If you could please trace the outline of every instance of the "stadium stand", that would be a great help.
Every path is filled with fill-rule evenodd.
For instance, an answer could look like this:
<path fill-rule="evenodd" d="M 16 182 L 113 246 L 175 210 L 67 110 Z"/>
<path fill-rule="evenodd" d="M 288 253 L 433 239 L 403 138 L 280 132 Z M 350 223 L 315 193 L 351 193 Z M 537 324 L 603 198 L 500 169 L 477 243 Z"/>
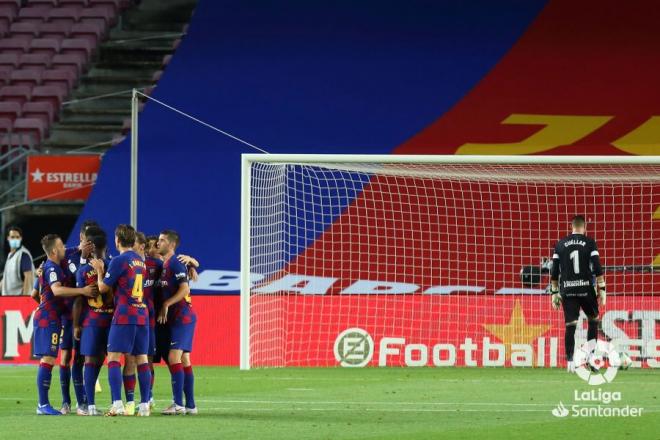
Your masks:
<path fill-rule="evenodd" d="M 4 152 L 12 148 L 24 149 L 24 155 L 33 150 L 58 153 L 96 145 L 91 151 L 102 151 L 115 143 L 127 129 L 126 120 L 130 118 L 130 88 L 152 91 L 176 46 L 176 41 L 181 38 L 197 1 L 189 0 L 156 1 L 151 0 L 0 0 L 0 143 Z M 9 197 L 21 199 L 22 191 L 14 191 Z M 1 156 L 0 168 L 8 163 L 7 157 Z M 5 187 L 7 182 L 0 182 L 0 186 Z"/>

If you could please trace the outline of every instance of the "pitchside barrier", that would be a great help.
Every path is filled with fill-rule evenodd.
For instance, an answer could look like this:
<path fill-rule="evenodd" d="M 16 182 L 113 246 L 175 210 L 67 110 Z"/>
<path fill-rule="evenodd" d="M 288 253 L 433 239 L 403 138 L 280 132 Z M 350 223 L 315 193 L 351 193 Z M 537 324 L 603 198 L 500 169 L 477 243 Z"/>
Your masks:
<path fill-rule="evenodd" d="M 340 303 L 336 299 L 336 314 L 341 312 L 341 320 L 322 312 L 328 311 L 327 300 L 318 296 L 292 295 L 286 300 L 291 308 L 304 308 L 314 314 L 326 316 L 322 321 L 288 329 L 288 333 L 304 332 L 308 338 L 316 337 L 320 345 L 316 362 L 311 363 L 301 349 L 298 357 L 291 357 L 290 365 L 307 366 L 403 366 L 502 366 L 563 366 L 563 321 L 560 313 L 549 310 L 547 296 L 539 298 L 532 294 L 479 295 L 473 298 L 471 309 L 466 311 L 460 294 L 426 294 L 418 292 L 396 310 L 388 306 L 392 301 L 389 295 L 352 296 L 351 300 Z M 193 303 L 199 317 L 192 355 L 197 365 L 239 366 L 239 296 L 193 296 Z M 629 353 L 635 362 L 632 367 L 659 367 L 660 353 L 657 322 L 660 318 L 660 297 L 644 297 L 631 308 L 628 299 L 614 295 L 609 301 L 601 317 L 603 322 L 601 336 L 629 343 Z M 32 355 L 32 314 L 36 305 L 30 298 L 0 297 L 0 335 L 2 354 L 0 364 L 38 363 Z M 400 321 L 414 314 L 416 309 L 425 311 L 416 315 L 416 319 L 443 322 L 443 315 L 460 313 L 472 317 L 459 328 L 455 326 L 426 336 L 403 328 L 397 331 L 386 329 L 383 324 L 389 320 Z M 387 316 L 351 317 L 351 313 L 364 306 L 385 309 Z M 538 308 L 546 308 L 547 319 L 532 319 Z M 581 323 L 577 338 L 586 339 L 586 325 Z M 294 348 L 298 342 L 293 338 L 290 343 Z"/>

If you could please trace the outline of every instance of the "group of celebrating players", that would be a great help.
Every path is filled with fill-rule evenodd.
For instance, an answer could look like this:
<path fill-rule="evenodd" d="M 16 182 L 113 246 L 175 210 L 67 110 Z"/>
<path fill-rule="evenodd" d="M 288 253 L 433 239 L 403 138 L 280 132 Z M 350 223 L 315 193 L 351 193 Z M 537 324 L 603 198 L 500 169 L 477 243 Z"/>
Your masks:
<path fill-rule="evenodd" d="M 47 259 L 38 271 L 33 294 L 39 305 L 34 317 L 34 353 L 40 360 L 37 375 L 38 415 L 63 415 L 72 411 L 69 388 L 72 379 L 77 405 L 76 414 L 94 416 L 103 414 L 96 407 L 95 395 L 101 368 L 107 359 L 108 379 L 112 403 L 105 416 L 133 415 L 137 412 L 134 397 L 137 373 L 140 394 L 137 416 L 149 416 L 153 407 L 154 362 L 166 361 L 171 375 L 173 403 L 161 412 L 166 415 L 198 414 L 194 399 L 194 378 L 190 356 L 197 317 L 191 305 L 189 279 L 196 279 L 198 263 L 193 257 L 174 254 L 181 240 L 174 230 L 164 230 L 157 236 L 146 236 L 129 225 L 117 225 L 114 238 L 118 256 L 109 257 L 107 235 L 95 221 L 85 221 L 80 232 L 80 246 L 66 249 L 60 237 L 54 234 L 44 236 L 41 243 Z M 63 403 L 60 411 L 49 403 L 51 372 L 61 349 L 59 372 Z M 122 382 L 126 397 L 126 405 L 122 400 Z M 124 359 L 123 372 L 120 361 L 123 355 Z"/>

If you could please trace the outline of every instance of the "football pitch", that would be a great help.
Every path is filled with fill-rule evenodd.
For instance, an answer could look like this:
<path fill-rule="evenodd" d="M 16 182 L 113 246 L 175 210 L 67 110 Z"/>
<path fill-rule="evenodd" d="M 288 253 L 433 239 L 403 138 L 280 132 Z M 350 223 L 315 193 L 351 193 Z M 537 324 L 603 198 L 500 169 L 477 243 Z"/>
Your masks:
<path fill-rule="evenodd" d="M 201 414 L 194 416 L 163 416 L 158 413 L 170 402 L 169 375 L 165 368 L 157 367 L 155 395 L 158 405 L 150 418 L 126 417 L 119 418 L 66 416 L 58 417 L 36 416 L 35 366 L 0 367 L 0 438 L 78 438 L 251 439 L 501 439 L 553 438 L 566 435 L 603 438 L 660 439 L 660 374 L 652 369 L 621 371 L 611 383 L 595 388 L 560 369 L 378 368 L 354 369 L 263 369 L 244 372 L 235 368 L 199 367 L 195 368 L 197 405 Z M 573 404 L 604 412 L 628 406 L 644 408 L 640 417 L 573 417 Z M 104 409 L 109 401 L 106 368 L 100 377 L 103 390 L 97 397 L 97 406 Z M 56 367 L 50 393 L 52 405 L 58 408 L 61 400 Z M 557 417 L 551 413 L 560 403 L 569 411 L 566 417 Z M 601 400 L 614 399 L 608 403 L 584 400 L 586 395 L 598 397 L 599 389 Z"/>

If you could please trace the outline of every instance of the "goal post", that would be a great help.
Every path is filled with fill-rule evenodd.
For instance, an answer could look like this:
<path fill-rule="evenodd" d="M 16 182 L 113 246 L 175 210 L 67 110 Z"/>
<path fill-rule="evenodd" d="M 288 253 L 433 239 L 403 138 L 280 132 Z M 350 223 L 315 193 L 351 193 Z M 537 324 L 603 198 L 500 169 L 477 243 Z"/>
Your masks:
<path fill-rule="evenodd" d="M 243 154 L 242 161 L 241 212 L 241 278 L 240 367 L 333 366 L 563 366 L 563 315 L 552 310 L 545 288 L 549 280 L 546 262 L 557 240 L 568 234 L 571 216 L 582 213 L 588 219 L 587 234 L 597 239 L 611 298 L 601 312 L 602 325 L 600 337 L 616 341 L 642 368 L 660 366 L 660 346 L 655 347 L 655 321 L 660 315 L 660 156 L 503 156 Z M 581 322 L 577 336 L 587 336 Z"/>

